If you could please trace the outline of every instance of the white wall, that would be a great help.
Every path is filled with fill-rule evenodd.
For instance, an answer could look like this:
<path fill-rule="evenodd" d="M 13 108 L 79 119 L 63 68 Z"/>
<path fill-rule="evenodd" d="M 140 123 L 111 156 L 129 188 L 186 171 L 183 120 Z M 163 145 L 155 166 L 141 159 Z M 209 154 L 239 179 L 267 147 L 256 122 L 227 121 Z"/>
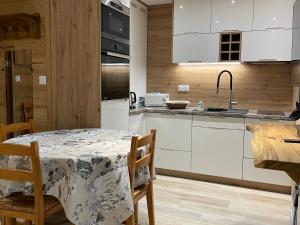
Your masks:
<path fill-rule="evenodd" d="M 131 0 L 131 7 L 130 30 L 130 52 L 131 58 L 130 81 L 130 91 L 136 92 L 138 98 L 143 96 L 146 94 L 147 72 L 147 7 L 139 2 L 135 0 Z"/>

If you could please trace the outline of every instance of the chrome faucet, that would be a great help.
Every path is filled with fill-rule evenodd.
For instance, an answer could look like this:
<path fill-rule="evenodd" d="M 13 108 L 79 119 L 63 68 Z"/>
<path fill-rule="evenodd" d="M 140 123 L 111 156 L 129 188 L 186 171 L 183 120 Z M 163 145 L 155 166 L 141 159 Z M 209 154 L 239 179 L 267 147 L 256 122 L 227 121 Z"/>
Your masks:
<path fill-rule="evenodd" d="M 224 73 L 228 73 L 230 77 L 230 87 L 229 92 L 230 90 L 229 97 L 229 105 L 228 109 L 232 111 L 233 105 L 237 104 L 237 102 L 234 102 L 233 99 L 233 91 L 232 93 L 233 87 L 233 77 L 231 72 L 227 70 L 224 70 L 220 72 L 218 76 L 217 85 L 217 89 L 216 93 L 218 96 L 220 87 L 220 81 L 221 77 Z"/>

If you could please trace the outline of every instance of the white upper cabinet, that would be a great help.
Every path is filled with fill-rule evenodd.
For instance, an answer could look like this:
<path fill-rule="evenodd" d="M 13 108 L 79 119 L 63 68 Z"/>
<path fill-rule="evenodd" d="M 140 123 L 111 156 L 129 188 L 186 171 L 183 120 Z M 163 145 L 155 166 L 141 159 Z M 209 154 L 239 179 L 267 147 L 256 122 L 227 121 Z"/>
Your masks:
<path fill-rule="evenodd" d="M 186 35 L 173 36 L 173 63 L 178 63 L 199 62 L 218 62 L 219 56 L 219 34 L 184 34 Z"/>
<path fill-rule="evenodd" d="M 211 0 L 174 0 L 174 35 L 182 34 L 187 33 L 210 33 L 211 15 Z"/>
<path fill-rule="evenodd" d="M 293 28 L 300 28 L 300 0 L 297 0 L 294 5 L 294 13 Z"/>
<path fill-rule="evenodd" d="M 212 0 L 212 15 L 211 32 L 219 32 L 236 30 L 243 31 L 248 31 L 252 30 L 253 12 L 253 0 Z"/>
<path fill-rule="evenodd" d="M 295 1 L 296 0 L 254 0 L 254 11 L 253 30 L 264 30 L 272 28 L 285 28 L 287 29 L 292 28 L 293 24 L 293 5 Z"/>
<path fill-rule="evenodd" d="M 293 30 L 293 47 L 292 56 L 292 60 L 300 60 L 300 28 L 296 28 L 294 29 Z"/>
<path fill-rule="evenodd" d="M 243 33 L 242 55 L 241 59 L 246 62 L 248 61 L 252 62 L 263 61 L 291 61 L 292 43 L 292 29 L 287 30 L 281 29 L 277 29 L 273 30 L 257 31 Z"/>

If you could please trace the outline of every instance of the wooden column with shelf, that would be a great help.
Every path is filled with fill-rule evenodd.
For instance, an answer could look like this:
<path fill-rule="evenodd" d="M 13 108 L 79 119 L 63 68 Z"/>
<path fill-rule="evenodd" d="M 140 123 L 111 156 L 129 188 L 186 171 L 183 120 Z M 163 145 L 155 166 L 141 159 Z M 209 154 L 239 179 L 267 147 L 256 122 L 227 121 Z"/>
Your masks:
<path fill-rule="evenodd" d="M 68 0 L 12 0 L 8 1 L 0 1 L 0 16 L 19 14 L 33 15 L 40 14 L 40 34 L 38 38 L 29 37 L 21 39 L 11 38 L 0 41 L 0 58 L 5 51 L 26 50 L 32 50 L 33 88 L 33 108 L 37 129 L 41 131 L 47 130 L 73 128 L 96 127 L 100 127 L 100 86 L 100 4 L 99 0 L 80 0 L 76 1 Z M 0 121 L 3 117 L 4 103 L 4 96 L 3 75 L 0 78 L 0 97 Z M 47 81 L 46 85 L 39 84 L 39 76 L 45 76 Z M 4 66 L 0 66 L 0 75 L 2 74 L 1 68 Z M 0 59 L 2 65 L 4 61 Z"/>

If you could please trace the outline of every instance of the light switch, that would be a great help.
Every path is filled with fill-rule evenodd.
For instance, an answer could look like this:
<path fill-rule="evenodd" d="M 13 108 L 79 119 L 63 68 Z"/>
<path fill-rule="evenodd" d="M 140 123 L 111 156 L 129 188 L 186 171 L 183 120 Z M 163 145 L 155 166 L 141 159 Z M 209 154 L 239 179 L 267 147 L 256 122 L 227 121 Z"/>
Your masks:
<path fill-rule="evenodd" d="M 20 75 L 16 75 L 15 77 L 15 81 L 18 82 L 22 81 L 21 80 L 21 76 Z"/>
<path fill-rule="evenodd" d="M 189 85 L 178 85 L 178 92 L 189 92 Z"/>
<path fill-rule="evenodd" d="M 47 77 L 43 75 L 40 75 L 39 78 L 39 84 L 42 85 L 46 85 L 47 83 Z"/>

